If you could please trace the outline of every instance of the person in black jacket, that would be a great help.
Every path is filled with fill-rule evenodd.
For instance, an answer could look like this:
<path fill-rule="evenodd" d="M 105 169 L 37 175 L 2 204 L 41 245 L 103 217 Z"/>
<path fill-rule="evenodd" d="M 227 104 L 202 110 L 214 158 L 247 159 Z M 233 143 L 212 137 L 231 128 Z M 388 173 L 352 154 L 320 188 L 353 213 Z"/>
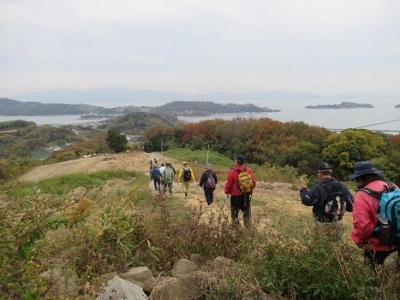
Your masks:
<path fill-rule="evenodd" d="M 214 196 L 213 194 L 215 187 L 218 182 L 218 179 L 216 173 L 211 169 L 211 165 L 207 164 L 205 168 L 205 170 L 201 176 L 199 184 L 200 187 L 203 187 L 204 191 L 205 198 L 208 205 L 212 205 Z M 208 178 L 211 177 L 213 178 Z"/>
<path fill-rule="evenodd" d="M 321 162 L 317 168 L 317 174 L 319 182 L 309 190 L 307 188 L 307 184 L 302 182 L 300 191 L 301 203 L 307 206 L 313 206 L 312 212 L 315 218 L 315 226 L 318 228 L 323 228 L 327 230 L 332 229 L 334 234 L 341 238 L 344 233 L 343 216 L 345 211 L 351 212 L 353 208 L 353 204 L 354 200 L 353 196 L 345 184 L 332 177 L 332 169 L 329 163 L 325 162 Z M 333 200 L 331 199 L 332 194 L 334 194 Z M 335 197 L 339 195 L 339 199 Z"/>

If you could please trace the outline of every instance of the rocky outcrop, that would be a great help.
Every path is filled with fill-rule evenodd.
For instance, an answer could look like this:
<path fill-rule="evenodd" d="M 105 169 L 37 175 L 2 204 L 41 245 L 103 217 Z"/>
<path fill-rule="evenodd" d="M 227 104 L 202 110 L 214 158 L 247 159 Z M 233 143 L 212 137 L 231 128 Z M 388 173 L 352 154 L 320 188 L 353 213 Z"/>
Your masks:
<path fill-rule="evenodd" d="M 180 259 L 174 264 L 169 272 L 164 274 L 162 272 L 156 279 L 152 274 L 150 270 L 146 267 L 135 267 L 128 270 L 127 272 L 116 275 L 115 273 L 105 274 L 102 278 L 110 278 L 105 285 L 105 287 L 97 299 L 147 299 L 145 298 L 128 298 L 129 293 L 135 293 L 138 297 L 142 297 L 141 291 L 152 300 L 193 299 L 203 299 L 210 286 L 217 283 L 209 273 L 201 270 L 202 257 L 197 254 L 191 254 L 191 260 L 185 259 Z M 219 257 L 214 260 L 214 265 L 219 268 L 231 265 L 234 261 L 224 258 Z"/>
<path fill-rule="evenodd" d="M 116 275 L 112 280 L 108 281 L 105 286 L 99 294 L 97 298 L 99 300 L 117 300 L 121 299 L 130 300 L 145 300 L 149 298 L 147 296 L 144 292 L 142 288 L 137 285 L 133 283 L 123 279 Z"/>

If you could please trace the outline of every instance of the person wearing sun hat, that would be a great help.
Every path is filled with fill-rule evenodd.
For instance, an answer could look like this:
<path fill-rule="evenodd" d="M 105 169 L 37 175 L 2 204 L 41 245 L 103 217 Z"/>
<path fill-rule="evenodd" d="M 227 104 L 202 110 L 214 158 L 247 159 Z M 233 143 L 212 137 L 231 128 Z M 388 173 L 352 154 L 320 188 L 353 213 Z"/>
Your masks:
<path fill-rule="evenodd" d="M 317 176 L 320 181 L 309 190 L 308 190 L 306 182 L 302 182 L 300 192 L 300 196 L 302 204 L 313 207 L 312 211 L 315 219 L 314 222 L 314 226 L 319 229 L 323 229 L 326 234 L 334 234 L 335 239 L 337 237 L 341 238 L 344 234 L 343 214 L 338 214 L 338 215 L 327 213 L 326 208 L 327 201 L 330 196 L 330 190 L 340 190 L 343 195 L 344 204 L 347 211 L 351 212 L 353 205 L 353 197 L 345 184 L 339 181 L 332 176 L 333 172 L 331 165 L 327 162 L 320 162 L 316 168 Z"/>
<path fill-rule="evenodd" d="M 357 245 L 357 246 L 364 249 L 364 257 L 368 263 L 383 264 L 386 257 L 398 249 L 395 245 L 384 245 L 379 242 L 379 238 L 374 231 L 374 230 L 378 223 L 378 215 L 379 201 L 372 195 L 360 189 L 367 188 L 380 193 L 389 187 L 387 183 L 381 179 L 381 175 L 385 172 L 375 168 L 374 164 L 369 161 L 359 161 L 354 166 L 354 173 L 348 176 L 350 179 L 355 180 L 358 184 L 358 191 L 357 191 L 354 199 L 353 214 L 353 230 L 350 236 Z"/>

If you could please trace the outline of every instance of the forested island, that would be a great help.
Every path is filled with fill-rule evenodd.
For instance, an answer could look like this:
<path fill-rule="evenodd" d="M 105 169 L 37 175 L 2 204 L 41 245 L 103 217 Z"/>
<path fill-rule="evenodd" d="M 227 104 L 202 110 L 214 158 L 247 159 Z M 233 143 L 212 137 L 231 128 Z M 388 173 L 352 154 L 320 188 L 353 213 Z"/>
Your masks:
<path fill-rule="evenodd" d="M 177 116 L 204 116 L 221 113 L 248 113 L 275 112 L 280 111 L 263 107 L 259 107 L 252 104 L 234 104 L 230 103 L 224 104 L 216 103 L 209 101 L 175 101 L 159 106 L 154 107 L 142 106 L 123 106 L 111 108 L 107 108 L 85 104 L 62 104 L 31 102 L 22 102 L 5 98 L 0 98 L 0 114 L 11 116 L 40 116 L 63 115 L 69 115 L 80 114 L 82 119 L 91 119 L 106 115 L 126 114 L 136 112 L 146 112 L 164 116 L 168 115 Z"/>
<path fill-rule="evenodd" d="M 367 104 L 350 102 L 343 102 L 339 104 L 331 104 L 325 105 L 323 104 L 319 104 L 315 106 L 307 106 L 304 108 L 309 109 L 340 109 L 359 108 L 374 108 L 371 104 Z"/>

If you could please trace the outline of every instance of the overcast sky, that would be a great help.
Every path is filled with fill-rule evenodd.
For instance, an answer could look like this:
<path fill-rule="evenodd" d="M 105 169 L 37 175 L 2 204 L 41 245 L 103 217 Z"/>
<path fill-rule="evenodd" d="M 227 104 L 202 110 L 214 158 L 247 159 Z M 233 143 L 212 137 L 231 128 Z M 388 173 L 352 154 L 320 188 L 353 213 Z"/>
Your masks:
<path fill-rule="evenodd" d="M 400 96 L 400 0 L 394 0 L 290 0 L 197 0 L 112 0 L 0 0 L 0 97 L 8 97 L 22 93 L 63 88 L 82 90 L 104 87 L 119 87 L 183 92 L 189 94 L 216 92 L 240 92 L 285 90 L 297 93 L 302 92 L 318 93 L 327 96 L 348 92 L 369 93 Z"/>

